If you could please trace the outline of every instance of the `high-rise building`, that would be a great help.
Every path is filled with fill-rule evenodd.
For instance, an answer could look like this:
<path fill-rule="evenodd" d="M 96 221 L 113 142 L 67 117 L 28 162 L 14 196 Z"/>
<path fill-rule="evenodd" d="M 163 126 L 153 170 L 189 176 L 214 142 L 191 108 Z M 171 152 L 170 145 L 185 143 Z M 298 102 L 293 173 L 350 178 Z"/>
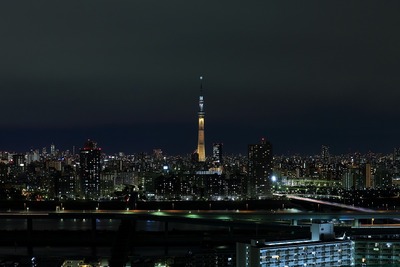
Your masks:
<path fill-rule="evenodd" d="M 374 180 L 374 187 L 383 189 L 384 188 L 391 187 L 392 185 L 392 177 L 390 171 L 386 168 L 381 166 L 381 167 L 378 168 L 373 178 Z"/>
<path fill-rule="evenodd" d="M 223 144 L 221 143 L 214 143 L 213 146 L 213 162 L 218 163 L 222 163 L 222 158 Z"/>
<path fill-rule="evenodd" d="M 248 145 L 248 190 L 249 190 L 248 194 L 252 197 L 260 198 L 267 197 L 271 196 L 272 191 L 271 190 L 272 163 L 273 159 L 272 152 L 272 147 L 271 143 L 266 140 L 263 137 L 260 144 L 252 144 Z"/>
<path fill-rule="evenodd" d="M 12 154 L 12 159 L 13 163 L 11 167 L 11 171 L 16 174 L 17 173 L 23 172 L 26 168 L 26 166 L 25 155 L 21 154 L 14 154 L 13 156 Z"/>
<path fill-rule="evenodd" d="M 330 162 L 330 158 L 329 147 L 325 145 L 322 145 L 321 150 L 321 159 L 324 164 L 329 164 Z"/>
<path fill-rule="evenodd" d="M 200 79 L 201 83 L 200 88 L 201 90 L 199 100 L 198 124 L 198 147 L 197 145 L 198 161 L 201 162 L 205 162 L 206 157 L 205 156 L 205 149 L 204 130 L 204 118 L 205 114 L 204 109 L 204 100 L 202 90 L 202 81 L 203 77 L 201 75 Z"/>
<path fill-rule="evenodd" d="M 373 181 L 374 181 L 373 179 L 373 175 L 371 167 L 371 164 L 369 163 L 368 162 L 365 166 L 365 187 L 368 188 L 374 188 Z"/>
<path fill-rule="evenodd" d="M 400 162 L 400 148 L 394 148 L 393 159 L 393 161 L 397 163 Z"/>
<path fill-rule="evenodd" d="M 81 188 L 81 192 L 83 196 L 87 199 L 96 199 L 100 197 L 100 187 L 101 157 L 101 149 L 97 147 L 96 143 L 90 140 L 88 140 L 83 147 L 80 152 L 80 170 Z"/>
<path fill-rule="evenodd" d="M 55 154 L 56 149 L 55 151 L 55 145 L 53 144 L 51 144 L 50 148 L 50 152 L 51 156 L 55 156 L 56 152 Z"/>
<path fill-rule="evenodd" d="M 27 160 L 26 162 L 28 165 L 32 163 L 40 160 L 40 157 L 39 150 L 31 150 L 27 155 Z"/>
<path fill-rule="evenodd" d="M 153 149 L 153 157 L 157 160 L 161 160 L 163 158 L 163 154 L 162 149 L 158 149 L 160 148 L 156 149 Z"/>
<path fill-rule="evenodd" d="M 355 181 L 354 172 L 353 174 L 352 169 L 348 169 L 343 175 L 342 180 L 342 187 L 347 190 L 354 189 L 355 187 Z"/>
<path fill-rule="evenodd" d="M 55 185 L 55 194 L 60 198 L 73 198 L 75 197 L 76 189 L 76 173 L 73 167 L 71 166 L 65 166 L 60 176 L 57 177 Z"/>
<path fill-rule="evenodd" d="M 13 161 L 13 165 L 16 166 L 18 166 L 23 167 L 25 164 L 25 155 L 21 154 L 14 154 L 12 157 Z"/>

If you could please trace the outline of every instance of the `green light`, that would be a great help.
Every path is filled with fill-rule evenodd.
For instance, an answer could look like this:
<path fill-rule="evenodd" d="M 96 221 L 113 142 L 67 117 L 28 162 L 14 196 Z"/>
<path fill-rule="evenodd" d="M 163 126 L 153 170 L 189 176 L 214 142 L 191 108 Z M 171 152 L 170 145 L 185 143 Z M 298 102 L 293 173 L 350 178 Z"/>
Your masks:
<path fill-rule="evenodd" d="M 156 212 L 151 213 L 154 215 L 160 216 L 164 216 L 169 215 L 164 212 L 158 211 Z"/>
<path fill-rule="evenodd" d="M 185 217 L 190 218 L 200 218 L 202 217 L 197 214 L 187 214 L 189 215 L 185 215 Z"/>
<path fill-rule="evenodd" d="M 225 216 L 218 216 L 217 219 L 220 220 L 231 220 L 231 217 Z"/>

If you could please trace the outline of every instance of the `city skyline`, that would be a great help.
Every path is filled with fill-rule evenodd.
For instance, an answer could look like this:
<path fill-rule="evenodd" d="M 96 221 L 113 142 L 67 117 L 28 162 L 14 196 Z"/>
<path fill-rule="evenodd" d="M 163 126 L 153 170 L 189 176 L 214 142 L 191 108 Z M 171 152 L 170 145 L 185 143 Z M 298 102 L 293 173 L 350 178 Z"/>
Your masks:
<path fill-rule="evenodd" d="M 103 1 L 55 3 L 51 1 L 13 3 L 9 2 L 0 3 L 0 28 L 3 33 L 1 47 L 0 80 L 3 114 L 0 119 L 0 150 L 26 151 L 55 143 L 59 148 L 70 149 L 74 145 L 78 148 L 84 139 L 95 139 L 109 154 L 121 151 L 132 153 L 160 148 L 169 155 L 190 154 L 196 149 L 198 127 L 197 120 L 198 76 L 205 75 L 204 94 L 207 112 L 206 150 L 209 157 L 212 143 L 223 143 L 225 153 L 246 153 L 247 144 L 257 143 L 263 136 L 272 143 L 276 154 L 314 154 L 320 152 L 321 145 L 328 145 L 334 154 L 371 151 L 387 153 L 399 146 L 400 127 L 396 123 L 400 115 L 396 101 L 399 96 L 400 80 L 398 76 L 400 39 L 395 33 L 400 22 L 396 12 L 400 4 L 396 2 L 348 1 L 344 3 L 311 1 L 306 3 L 271 1 L 265 3 L 232 1 L 191 3 L 180 1 L 169 3 L 156 0 L 143 3 L 118 1 Z"/>

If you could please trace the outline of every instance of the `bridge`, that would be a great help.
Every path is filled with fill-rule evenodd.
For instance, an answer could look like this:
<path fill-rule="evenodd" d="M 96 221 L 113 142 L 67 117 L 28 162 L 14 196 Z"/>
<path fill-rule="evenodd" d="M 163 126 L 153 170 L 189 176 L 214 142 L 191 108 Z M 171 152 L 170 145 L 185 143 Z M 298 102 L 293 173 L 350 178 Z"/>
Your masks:
<path fill-rule="evenodd" d="M 0 212 L 0 218 L 7 219 L 25 219 L 32 222 L 36 219 L 87 219 L 91 220 L 102 219 L 135 220 L 148 220 L 164 222 L 176 222 L 192 224 L 222 225 L 225 226 L 253 226 L 257 224 L 266 224 L 278 221 L 310 220 L 333 221 L 331 220 L 344 221 L 366 219 L 396 219 L 400 218 L 400 213 L 393 211 L 383 211 L 361 210 L 334 212 L 294 212 L 290 210 L 268 211 L 230 210 L 226 211 L 214 210 L 196 210 L 192 211 L 180 210 L 150 210 L 146 211 L 140 210 L 97 210 L 65 211 L 26 211 L 4 212 Z"/>

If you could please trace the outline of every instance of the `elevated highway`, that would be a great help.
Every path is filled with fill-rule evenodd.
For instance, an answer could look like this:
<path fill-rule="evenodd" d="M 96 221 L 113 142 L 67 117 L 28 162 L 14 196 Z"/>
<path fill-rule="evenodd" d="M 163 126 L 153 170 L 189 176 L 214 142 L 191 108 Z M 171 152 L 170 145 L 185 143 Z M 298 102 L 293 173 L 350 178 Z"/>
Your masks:
<path fill-rule="evenodd" d="M 137 210 L 97 210 L 69 211 L 65 210 L 63 211 L 27 211 L 5 212 L 0 213 L 0 218 L 9 219 L 27 219 L 31 220 L 40 219 L 111 219 L 148 220 L 166 222 L 177 222 L 197 224 L 222 225 L 243 225 L 266 224 L 277 221 L 306 220 L 310 220 L 332 221 L 330 220 L 344 221 L 366 219 L 396 219 L 400 218 L 399 212 L 389 211 L 355 210 L 351 211 L 331 212 L 293 212 L 289 210 L 275 211 L 258 211 L 236 210 L 228 211 L 200 210 L 192 211 L 170 210 L 151 210 L 147 211 Z"/>

